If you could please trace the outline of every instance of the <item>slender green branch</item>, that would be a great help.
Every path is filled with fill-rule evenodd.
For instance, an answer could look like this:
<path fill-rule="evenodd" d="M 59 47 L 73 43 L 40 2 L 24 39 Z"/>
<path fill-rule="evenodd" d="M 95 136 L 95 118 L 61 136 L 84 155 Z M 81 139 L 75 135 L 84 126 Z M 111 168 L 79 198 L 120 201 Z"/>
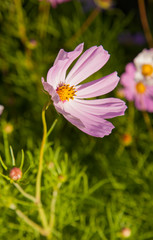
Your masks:
<path fill-rule="evenodd" d="M 25 214 L 18 209 L 15 209 L 17 215 L 25 222 L 30 226 L 41 234 L 41 235 L 46 236 L 48 235 L 48 232 L 40 226 L 27 217 Z"/>
<path fill-rule="evenodd" d="M 91 12 L 91 13 L 85 21 L 81 27 L 68 41 L 65 45 L 68 46 L 73 42 L 74 42 L 87 30 L 97 16 L 99 14 L 100 10 L 101 9 L 97 8 L 96 9 Z"/>
<path fill-rule="evenodd" d="M 22 172 L 22 168 L 24 163 L 24 152 L 22 148 L 21 153 L 22 154 L 20 167 L 20 168 Z"/>
<path fill-rule="evenodd" d="M 41 221 L 44 228 L 47 229 L 48 229 L 48 224 L 47 220 L 43 207 L 41 203 L 39 203 L 38 206 L 38 210 L 40 218 Z"/>
<path fill-rule="evenodd" d="M 11 181 L 10 180 L 10 178 L 9 177 L 5 175 L 0 172 L 0 175 L 7 180 Z"/>
<path fill-rule="evenodd" d="M 7 167 L 3 161 L 1 155 L 0 158 L 0 162 L 3 168 L 7 171 Z"/>
<path fill-rule="evenodd" d="M 24 197 L 30 200 L 35 203 L 36 203 L 36 198 L 29 194 L 24 191 L 18 183 L 13 182 L 13 184 L 19 191 Z"/>
<path fill-rule="evenodd" d="M 49 227 L 49 231 L 50 233 L 48 239 L 51 239 L 52 238 L 53 228 L 54 230 L 55 218 L 55 211 L 57 199 L 59 189 L 60 189 L 62 183 L 60 183 L 62 182 L 58 183 L 57 187 L 54 189 L 52 198 L 50 208 L 50 214 Z"/>
<path fill-rule="evenodd" d="M 46 141 L 47 133 L 47 126 L 46 122 L 45 117 L 46 106 L 45 106 L 42 111 L 42 115 L 43 131 L 43 136 L 40 150 L 39 165 L 37 177 L 36 182 L 36 199 L 38 203 L 41 202 L 41 180 L 43 165 L 43 158 L 45 145 Z"/>
<path fill-rule="evenodd" d="M 55 120 L 49 130 L 47 134 L 47 137 L 50 135 L 54 128 L 56 124 L 58 119 L 55 119 Z"/>
<path fill-rule="evenodd" d="M 45 145 L 47 137 L 47 126 L 45 116 L 45 112 L 48 107 L 50 103 L 46 104 L 48 105 L 45 105 L 42 111 L 42 115 L 43 131 L 43 136 L 41 144 L 39 160 L 39 164 L 37 176 L 36 183 L 36 201 L 38 205 L 38 209 L 40 218 L 44 227 L 47 229 L 48 227 L 48 225 L 45 213 L 42 206 L 41 201 L 41 181 L 43 166 L 43 158 Z"/>
<path fill-rule="evenodd" d="M 10 148 L 10 152 L 12 160 L 12 165 L 15 166 L 15 160 L 14 153 L 11 145 Z"/>

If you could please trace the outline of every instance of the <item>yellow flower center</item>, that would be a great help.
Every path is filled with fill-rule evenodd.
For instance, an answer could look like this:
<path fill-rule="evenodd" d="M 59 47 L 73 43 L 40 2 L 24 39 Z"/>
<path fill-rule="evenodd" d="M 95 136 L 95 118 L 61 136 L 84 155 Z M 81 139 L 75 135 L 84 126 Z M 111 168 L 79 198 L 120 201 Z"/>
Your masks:
<path fill-rule="evenodd" d="M 153 72 L 153 68 L 152 65 L 148 64 L 144 64 L 143 66 L 142 64 L 142 74 L 145 76 L 151 76 Z"/>
<path fill-rule="evenodd" d="M 138 93 L 142 94 L 146 91 L 146 87 L 142 82 L 138 82 L 136 85 L 136 89 Z"/>
<path fill-rule="evenodd" d="M 75 93 L 76 93 L 75 87 L 73 86 L 68 85 L 70 84 L 64 84 L 60 86 L 56 89 L 57 94 L 58 93 L 60 100 L 64 102 L 65 101 L 69 101 L 69 99 L 72 99 L 73 100 L 76 95 Z"/>

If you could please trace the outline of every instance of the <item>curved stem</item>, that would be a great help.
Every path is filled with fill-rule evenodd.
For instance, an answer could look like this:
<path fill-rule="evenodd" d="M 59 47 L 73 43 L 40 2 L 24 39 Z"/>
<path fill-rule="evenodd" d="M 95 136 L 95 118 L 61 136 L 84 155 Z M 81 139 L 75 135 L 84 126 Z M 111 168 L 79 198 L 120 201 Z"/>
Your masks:
<path fill-rule="evenodd" d="M 150 48 L 153 47 L 153 40 L 151 32 L 149 26 L 147 18 L 146 10 L 144 0 L 138 0 L 139 12 L 142 25 L 145 36 L 147 41 Z"/>
<path fill-rule="evenodd" d="M 97 9 L 93 10 L 89 16 L 78 31 L 72 36 L 70 40 L 68 40 L 68 41 L 65 45 L 67 46 L 78 39 L 88 28 L 94 20 L 98 14 L 99 14 L 100 10 L 99 8 L 95 8 Z"/>
<path fill-rule="evenodd" d="M 41 201 L 41 178 L 42 174 L 43 162 L 43 158 L 44 150 L 47 134 L 47 126 L 45 118 L 45 114 L 46 106 L 45 106 L 42 111 L 42 115 L 43 131 L 43 136 L 40 150 L 39 165 L 37 177 L 36 182 L 36 199 L 38 203 Z"/>
<path fill-rule="evenodd" d="M 46 236 L 48 235 L 48 232 L 37 224 L 30 219 L 22 212 L 18 209 L 15 209 L 17 215 L 25 222 L 30 226 L 41 234 L 41 235 Z"/>
<path fill-rule="evenodd" d="M 45 116 L 45 112 L 47 108 L 50 103 L 46 105 L 45 105 L 42 111 L 42 115 L 43 131 L 43 136 L 41 144 L 39 160 L 39 164 L 37 176 L 36 181 L 36 201 L 38 205 L 38 209 L 41 221 L 42 221 L 43 226 L 47 229 L 48 227 L 48 225 L 45 213 L 42 206 L 41 201 L 41 181 L 43 166 L 43 158 L 45 145 L 47 137 L 47 126 Z"/>
<path fill-rule="evenodd" d="M 36 202 L 36 198 L 29 194 L 24 191 L 18 183 L 13 182 L 13 184 L 20 192 L 23 196 L 35 203 Z"/>
<path fill-rule="evenodd" d="M 53 190 L 53 196 L 51 201 L 50 210 L 50 217 L 49 226 L 49 230 L 50 234 L 48 235 L 48 239 L 51 239 L 52 238 L 53 228 L 54 230 L 55 218 L 55 211 L 57 198 L 58 194 L 58 190 L 60 189 L 62 183 L 58 183 L 57 187 Z"/>

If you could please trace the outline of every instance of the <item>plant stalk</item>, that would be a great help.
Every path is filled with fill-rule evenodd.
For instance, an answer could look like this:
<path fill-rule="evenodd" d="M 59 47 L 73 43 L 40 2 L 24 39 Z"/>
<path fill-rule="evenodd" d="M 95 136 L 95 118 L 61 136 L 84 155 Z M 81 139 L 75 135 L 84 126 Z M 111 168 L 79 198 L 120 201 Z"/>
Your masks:
<path fill-rule="evenodd" d="M 44 151 L 47 135 L 47 126 L 45 117 L 46 105 L 45 105 L 42 111 L 42 115 L 43 131 L 43 136 L 40 150 L 39 163 L 38 171 L 36 181 L 36 202 L 38 205 L 38 209 L 40 218 L 44 227 L 47 229 L 48 227 L 48 225 L 45 213 L 41 203 L 41 181 L 43 166 L 43 159 Z"/>
<path fill-rule="evenodd" d="M 153 40 L 149 25 L 146 12 L 145 4 L 144 0 L 138 0 L 139 12 L 142 25 L 145 36 L 149 46 L 151 49 L 153 46 Z"/>

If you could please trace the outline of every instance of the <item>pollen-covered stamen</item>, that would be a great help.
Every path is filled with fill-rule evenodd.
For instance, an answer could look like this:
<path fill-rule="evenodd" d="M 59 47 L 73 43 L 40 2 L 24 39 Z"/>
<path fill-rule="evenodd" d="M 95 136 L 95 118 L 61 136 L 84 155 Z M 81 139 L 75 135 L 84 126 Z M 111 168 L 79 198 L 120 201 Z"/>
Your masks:
<path fill-rule="evenodd" d="M 136 85 L 136 89 L 137 93 L 142 94 L 146 91 L 146 87 L 142 82 L 138 82 Z"/>
<path fill-rule="evenodd" d="M 70 84 L 62 84 L 64 85 L 60 85 L 56 90 L 57 94 L 58 93 L 60 100 L 64 102 L 65 101 L 69 101 L 69 99 L 72 99 L 73 100 L 76 95 L 75 93 L 76 93 L 75 87 L 73 86 L 68 85 Z"/>
<path fill-rule="evenodd" d="M 141 68 L 142 72 L 142 73 L 145 77 L 150 76 L 152 75 L 153 71 L 153 66 L 149 64 L 145 64 L 141 66 L 143 67 Z"/>

